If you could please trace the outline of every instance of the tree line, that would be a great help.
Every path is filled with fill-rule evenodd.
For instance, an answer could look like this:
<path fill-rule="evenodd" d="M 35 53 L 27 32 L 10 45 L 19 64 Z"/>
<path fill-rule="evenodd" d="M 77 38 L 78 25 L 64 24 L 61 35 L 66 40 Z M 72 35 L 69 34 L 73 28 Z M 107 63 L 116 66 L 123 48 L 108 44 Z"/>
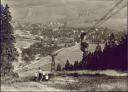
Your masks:
<path fill-rule="evenodd" d="M 75 62 L 74 64 L 70 64 L 69 60 L 68 59 L 64 67 L 65 70 L 82 70 L 86 69 L 93 70 L 99 70 L 110 69 L 121 70 L 125 71 L 123 70 L 128 70 L 127 55 L 127 40 L 128 36 L 126 33 L 125 35 L 121 37 L 120 41 L 117 42 L 115 37 L 113 32 L 108 38 L 108 39 L 105 44 L 105 46 L 103 50 L 101 50 L 101 48 L 100 44 L 97 44 L 95 51 L 92 53 L 90 52 L 86 55 L 83 54 L 83 57 L 81 61 L 80 62 L 76 61 Z"/>
<path fill-rule="evenodd" d="M 18 53 L 16 48 L 14 44 L 16 42 L 15 40 L 13 27 L 11 24 L 11 22 L 12 18 L 9 10 L 9 6 L 6 4 L 5 6 L 1 5 L 0 6 L 1 14 L 0 12 L 1 17 L 0 15 L 0 22 L 1 20 L 0 24 L 1 28 L 0 33 L 0 48 L 1 46 L 0 53 L 0 60 L 1 76 L 2 78 L 6 76 L 8 76 L 9 78 L 9 76 L 13 77 L 17 75 L 18 76 L 17 74 L 13 72 L 14 67 L 12 66 L 14 65 L 12 65 L 14 61 L 17 61 L 17 58 L 19 54 Z"/>

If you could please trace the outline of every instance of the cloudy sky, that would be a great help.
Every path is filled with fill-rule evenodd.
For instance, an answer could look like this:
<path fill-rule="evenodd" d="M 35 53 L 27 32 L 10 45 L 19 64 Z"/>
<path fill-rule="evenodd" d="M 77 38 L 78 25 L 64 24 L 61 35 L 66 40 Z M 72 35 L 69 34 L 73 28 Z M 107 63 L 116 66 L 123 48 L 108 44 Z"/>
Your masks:
<path fill-rule="evenodd" d="M 91 26 L 99 19 L 110 9 L 111 9 L 118 0 L 2 0 L 3 4 L 8 3 L 9 6 L 12 14 L 13 20 L 21 22 L 25 22 L 40 23 L 46 24 L 51 21 L 54 22 L 54 21 L 61 22 L 67 22 L 68 26 L 81 27 Z M 105 26 L 113 28 L 119 27 L 116 29 L 121 29 L 125 27 L 126 27 L 127 19 L 127 7 L 124 7 L 119 13 L 114 16 L 104 24 L 101 26 Z M 121 7 L 126 4 L 127 0 L 124 0 L 119 6 L 115 8 L 115 10 L 120 8 Z"/>

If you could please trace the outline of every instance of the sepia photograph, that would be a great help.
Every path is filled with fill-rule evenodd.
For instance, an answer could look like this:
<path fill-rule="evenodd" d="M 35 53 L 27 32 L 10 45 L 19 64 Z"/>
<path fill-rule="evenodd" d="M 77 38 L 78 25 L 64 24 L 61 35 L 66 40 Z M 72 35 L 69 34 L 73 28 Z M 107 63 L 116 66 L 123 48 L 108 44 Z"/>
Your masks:
<path fill-rule="evenodd" d="M 61 92 L 73 91 L 77 92 L 84 91 L 89 91 L 93 92 L 98 91 L 128 91 L 128 51 L 128 40 L 127 10 L 128 0 L 1 0 L 0 9 L 1 10 L 0 23 L 0 63 L 1 92 L 37 92 L 45 92 L 47 91 L 52 92 L 56 91 Z"/>

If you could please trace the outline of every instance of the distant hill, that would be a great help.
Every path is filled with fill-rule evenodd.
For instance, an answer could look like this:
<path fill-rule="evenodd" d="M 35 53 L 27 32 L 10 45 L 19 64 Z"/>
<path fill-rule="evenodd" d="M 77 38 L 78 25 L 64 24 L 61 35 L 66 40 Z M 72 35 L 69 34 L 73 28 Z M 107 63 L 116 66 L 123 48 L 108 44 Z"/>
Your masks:
<path fill-rule="evenodd" d="M 9 4 L 13 18 L 14 21 L 22 22 L 22 23 L 26 22 L 35 23 L 39 23 L 46 24 L 52 21 L 53 22 L 67 22 L 67 26 L 78 27 L 84 27 L 91 26 L 107 12 L 118 0 L 20 0 L 22 1 L 16 0 L 2 0 Z M 121 30 L 125 28 L 126 30 L 127 20 L 127 7 L 123 9 L 117 14 L 118 15 L 113 16 L 110 20 L 105 23 L 105 25 L 101 25 L 110 28 L 116 29 L 117 31 Z M 115 8 L 117 9 L 127 3 L 127 0 L 123 0 L 125 1 L 118 7 Z"/>

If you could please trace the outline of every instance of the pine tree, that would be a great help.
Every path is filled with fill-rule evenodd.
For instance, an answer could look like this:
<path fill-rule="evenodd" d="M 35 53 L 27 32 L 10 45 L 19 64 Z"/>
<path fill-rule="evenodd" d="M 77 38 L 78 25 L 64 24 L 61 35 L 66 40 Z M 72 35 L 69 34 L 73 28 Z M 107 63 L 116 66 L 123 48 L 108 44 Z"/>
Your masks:
<path fill-rule="evenodd" d="M 23 49 L 22 52 L 22 60 L 23 60 L 25 64 L 30 64 L 34 59 L 35 61 L 35 55 L 33 49 L 29 48 L 25 49 Z"/>
<path fill-rule="evenodd" d="M 100 59 L 102 56 L 102 52 L 100 44 L 97 44 L 96 49 L 93 56 L 93 63 L 94 61 L 93 65 L 94 69 L 100 69 L 101 67 L 100 68 L 101 64 L 101 59 Z"/>
<path fill-rule="evenodd" d="M 116 39 L 114 33 L 113 33 L 109 36 L 108 41 L 109 39 L 109 44 L 111 48 L 116 47 L 116 42 L 115 44 Z"/>
<path fill-rule="evenodd" d="M 74 70 L 74 68 L 72 64 L 70 64 L 69 68 L 70 72 L 72 70 Z"/>
<path fill-rule="evenodd" d="M 124 70 L 128 69 L 126 68 L 127 66 L 127 62 L 126 64 L 127 60 L 127 36 L 122 37 L 125 39 L 123 40 L 118 44 L 120 45 L 110 44 L 109 43 L 107 44 L 106 45 L 103 51 L 102 64 L 101 64 L 103 69 L 113 69 Z M 113 38 L 114 40 L 114 36 L 113 35 L 109 38 L 111 38 L 110 41 L 112 41 L 113 40 L 114 42 Z"/>
<path fill-rule="evenodd" d="M 3 8 L 1 14 L 1 29 L 0 33 L 1 31 L 0 35 L 1 33 L 0 38 L 0 43 L 1 51 L 0 60 L 1 72 L 1 76 L 6 76 L 6 75 L 10 76 L 15 73 L 12 72 L 14 68 L 12 64 L 14 62 L 12 61 L 17 61 L 18 52 L 17 51 L 14 45 L 15 41 L 15 37 L 13 35 L 13 28 L 10 22 L 11 22 L 12 18 L 10 14 L 8 5 L 6 3 L 6 5 L 4 8 L 1 4 L 1 8 Z"/>
<path fill-rule="evenodd" d="M 57 71 L 61 71 L 61 65 L 59 63 L 57 66 Z"/>
<path fill-rule="evenodd" d="M 111 53 L 114 53 L 113 50 L 117 45 L 116 46 L 115 39 L 116 41 L 114 33 L 111 33 L 108 37 L 107 42 L 106 40 L 105 46 L 103 52 L 103 57 L 102 64 L 102 68 L 106 69 L 107 67 L 107 69 L 111 67 L 112 65 L 111 66 L 112 62 L 113 54 Z"/>
<path fill-rule="evenodd" d="M 65 65 L 65 70 L 69 70 L 70 68 L 70 64 L 68 59 Z"/>
<path fill-rule="evenodd" d="M 94 57 L 93 59 L 94 53 L 92 53 L 90 52 L 87 57 L 87 62 L 83 63 L 84 66 L 83 69 L 93 69 L 93 65 Z"/>
<path fill-rule="evenodd" d="M 79 65 L 78 61 L 75 61 L 74 66 L 74 70 L 78 70 L 79 66 Z"/>

